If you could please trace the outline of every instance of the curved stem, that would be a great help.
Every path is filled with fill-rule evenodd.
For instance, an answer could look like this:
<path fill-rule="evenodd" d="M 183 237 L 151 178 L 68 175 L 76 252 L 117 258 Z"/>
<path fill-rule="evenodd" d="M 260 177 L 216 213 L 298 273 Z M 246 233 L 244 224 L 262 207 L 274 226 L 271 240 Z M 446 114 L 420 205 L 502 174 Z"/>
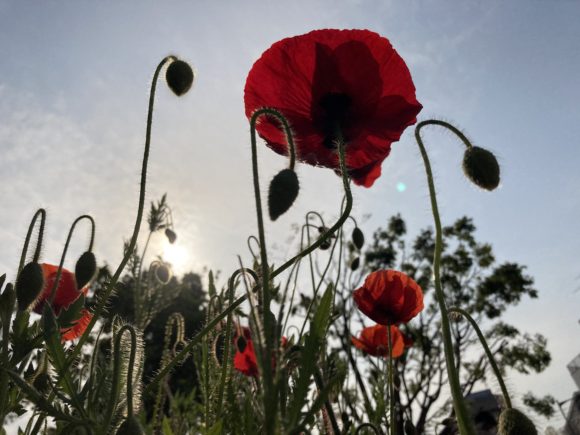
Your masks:
<path fill-rule="evenodd" d="M 394 396 L 394 381 L 393 364 L 392 347 L 392 343 L 391 324 L 386 325 L 387 331 L 388 350 L 389 354 L 388 359 L 388 367 L 389 397 L 390 419 L 390 435 L 396 435 L 395 409 Z"/>
<path fill-rule="evenodd" d="M 436 231 L 436 236 L 433 266 L 436 299 L 441 313 L 441 324 L 446 364 L 451 392 L 453 399 L 453 404 L 457 420 L 459 430 L 462 435 L 475 435 L 475 431 L 463 398 L 458 374 L 454 359 L 451 333 L 448 315 L 440 277 L 440 267 L 442 247 L 442 231 L 435 190 L 432 172 L 429 159 L 420 134 L 420 130 L 423 126 L 431 124 L 441 125 L 450 128 L 455 132 L 453 127 L 442 121 L 430 120 L 432 121 L 424 121 L 418 124 L 415 130 L 415 137 L 422 156 L 425 168 L 429 189 L 431 205 Z"/>
<path fill-rule="evenodd" d="M 457 128 L 451 124 L 445 121 L 432 119 L 423 121 L 418 123 L 415 129 L 415 134 L 417 138 L 421 129 L 422 128 L 429 125 L 435 125 L 443 127 L 449 130 L 455 134 L 463 143 L 467 148 L 471 148 L 472 144 L 470 140 Z"/>
<path fill-rule="evenodd" d="M 358 435 L 361 430 L 365 428 L 371 428 L 377 435 L 381 435 L 381 431 L 373 424 L 369 422 L 367 422 L 358 426 L 356 430 L 355 431 L 355 435 Z"/>
<path fill-rule="evenodd" d="M 497 364 L 482 332 L 476 322 L 468 312 L 458 307 L 451 307 L 447 310 L 451 313 L 456 313 L 461 315 L 466 318 L 474 329 L 481 343 L 500 386 L 504 400 L 508 409 L 512 409 L 512 403 L 500 370 Z"/>
<path fill-rule="evenodd" d="M 150 149 L 153 109 L 155 96 L 156 86 L 160 72 L 164 65 L 168 62 L 177 59 L 173 56 L 167 56 L 160 62 L 155 71 L 152 82 L 150 93 L 145 142 L 141 173 L 140 190 L 137 214 L 132 236 L 127 251 L 118 267 L 105 289 L 103 294 L 94 310 L 92 318 L 82 336 L 69 357 L 65 368 L 70 366 L 80 351 L 83 345 L 88 338 L 93 328 L 103 311 L 133 251 L 134 251 L 143 215 L 148 161 Z"/>
<path fill-rule="evenodd" d="M 57 272 L 52 288 L 50 293 L 49 302 L 52 306 L 54 300 L 61 276 L 63 266 L 73 233 L 77 223 L 84 219 L 88 219 L 91 224 L 91 237 L 89 245 L 89 251 L 91 251 L 94 239 L 95 227 L 94 219 L 89 215 L 82 215 L 77 217 L 71 226 L 66 240 Z"/>
<path fill-rule="evenodd" d="M 40 255 L 45 224 L 46 218 L 46 212 L 44 208 L 39 208 L 35 213 L 29 225 L 18 268 L 16 277 L 18 277 L 24 266 L 26 260 L 26 256 L 34 227 L 39 216 L 41 218 L 37 240 L 37 242 L 33 258 L 33 262 L 38 262 Z"/>

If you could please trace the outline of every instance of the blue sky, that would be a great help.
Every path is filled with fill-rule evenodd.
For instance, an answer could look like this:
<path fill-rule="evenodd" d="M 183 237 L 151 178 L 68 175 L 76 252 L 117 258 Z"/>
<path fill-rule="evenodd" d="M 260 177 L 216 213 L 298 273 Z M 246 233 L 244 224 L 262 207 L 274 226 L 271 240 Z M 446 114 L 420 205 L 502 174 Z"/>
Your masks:
<path fill-rule="evenodd" d="M 480 240 L 492 242 L 499 261 L 513 260 L 527 265 L 540 293 L 539 300 L 526 300 L 508 312 L 509 320 L 524 330 L 546 334 L 554 361 L 548 370 L 532 379 L 513 375 L 509 379 L 515 392 L 551 393 L 563 401 L 576 389 L 564 365 L 579 353 L 580 274 L 578 218 L 580 214 L 580 109 L 580 2 L 563 0 L 477 1 L 298 1 L 292 2 L 256 1 L 134 2 L 0 2 L 0 199 L 3 225 L 0 229 L 0 269 L 13 276 L 30 216 L 38 206 L 48 208 L 47 240 L 42 259 L 57 263 L 69 224 L 80 214 L 92 213 L 97 222 L 97 257 L 114 265 L 120 258 L 122 240 L 130 235 L 135 213 L 149 82 L 159 59 L 174 52 L 194 66 L 197 78 L 191 93 L 179 100 L 160 85 L 154 123 L 148 197 L 151 201 L 167 191 L 178 233 L 182 260 L 176 259 L 177 272 L 207 267 L 228 272 L 237 267 L 237 253 L 247 258 L 246 237 L 256 232 L 250 172 L 249 130 L 243 107 L 243 85 L 252 63 L 276 40 L 318 28 L 368 28 L 386 36 L 408 64 L 424 109 L 418 119 L 443 118 L 461 127 L 476 144 L 496 152 L 502 166 L 502 184 L 497 192 L 484 193 L 471 186 L 460 173 L 461 147 L 451 135 L 433 128 L 423 133 L 434 165 L 443 221 L 448 223 L 465 214 L 474 217 Z M 373 215 L 365 224 L 367 234 L 399 211 L 406 218 L 411 235 L 432 222 L 427 189 L 419 155 L 409 128 L 383 165 L 383 175 L 371 189 L 355 188 L 354 216 Z M 341 201 L 340 181 L 331 171 L 300 166 L 301 193 L 293 210 L 266 229 L 271 243 L 282 247 L 305 211 L 313 208 L 334 217 Z M 285 164 L 285 160 L 262 147 L 260 157 L 263 186 Z M 72 253 L 80 253 L 86 240 L 83 234 L 73 244 Z M 162 251 L 164 242 L 160 236 L 152 248 Z M 401 181 L 408 187 L 403 193 L 395 188 Z M 73 267 L 75 254 L 66 264 Z"/>

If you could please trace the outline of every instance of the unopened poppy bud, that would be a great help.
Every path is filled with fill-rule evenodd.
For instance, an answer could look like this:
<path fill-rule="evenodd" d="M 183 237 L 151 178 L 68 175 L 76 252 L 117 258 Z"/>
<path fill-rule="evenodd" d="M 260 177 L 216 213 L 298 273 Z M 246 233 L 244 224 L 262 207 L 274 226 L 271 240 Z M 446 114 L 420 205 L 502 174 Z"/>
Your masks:
<path fill-rule="evenodd" d="M 328 238 L 322 242 L 319 247 L 319 249 L 323 250 L 327 250 L 330 248 L 331 244 L 330 238 Z"/>
<path fill-rule="evenodd" d="M 177 236 L 175 232 L 169 228 L 166 228 L 165 230 L 165 234 L 170 244 L 174 244 L 176 240 Z"/>
<path fill-rule="evenodd" d="M 181 60 L 174 60 L 168 67 L 166 71 L 166 81 L 171 90 L 178 96 L 180 96 L 188 92 L 193 83 L 194 76 L 193 71 L 187 63 Z"/>
<path fill-rule="evenodd" d="M 354 245 L 358 250 L 362 249 L 363 246 L 365 241 L 363 232 L 357 227 L 355 227 L 352 233 L 352 241 Z"/>
<path fill-rule="evenodd" d="M 126 418 L 123 422 L 118 428 L 115 435 L 143 435 L 144 432 L 137 418 L 133 415 Z"/>
<path fill-rule="evenodd" d="M 489 191 L 493 190 L 499 185 L 500 177 L 500 170 L 498 162 L 493 153 L 480 147 L 473 146 L 466 149 L 463 160 L 463 169 L 465 174 L 473 183 L 482 188 Z"/>
<path fill-rule="evenodd" d="M 499 418 L 498 427 L 498 435 L 537 435 L 537 430 L 531 420 L 524 414 L 516 409 L 510 408 L 502 411 Z"/>
<path fill-rule="evenodd" d="M 239 336 L 236 341 L 236 346 L 239 352 L 242 353 L 243 353 L 247 345 L 247 341 L 243 336 Z"/>
<path fill-rule="evenodd" d="M 75 277 L 78 289 L 82 289 L 84 287 L 92 280 L 96 273 L 97 269 L 96 259 L 94 254 L 89 251 L 85 251 L 81 256 L 77 262 L 75 266 Z"/>
<path fill-rule="evenodd" d="M 16 281 L 15 290 L 18 303 L 18 309 L 22 311 L 26 310 L 38 297 L 44 286 L 44 279 L 41 266 L 35 262 L 30 262 L 24 266 Z"/>
<path fill-rule="evenodd" d="M 405 435 L 417 435 L 417 432 L 413 424 L 410 420 L 406 420 L 404 424 L 404 429 Z"/>
<path fill-rule="evenodd" d="M 271 181 L 269 190 L 268 201 L 269 214 L 272 221 L 274 221 L 291 207 L 297 197 L 299 190 L 299 183 L 296 173 L 291 169 L 284 169 L 277 174 Z"/>
<path fill-rule="evenodd" d="M 353 259 L 350 265 L 350 269 L 353 271 L 357 270 L 360 264 L 360 257 L 357 257 Z"/>
<path fill-rule="evenodd" d="M 171 278 L 171 271 L 167 264 L 162 263 L 155 268 L 155 275 L 158 280 L 161 284 L 168 284 Z"/>

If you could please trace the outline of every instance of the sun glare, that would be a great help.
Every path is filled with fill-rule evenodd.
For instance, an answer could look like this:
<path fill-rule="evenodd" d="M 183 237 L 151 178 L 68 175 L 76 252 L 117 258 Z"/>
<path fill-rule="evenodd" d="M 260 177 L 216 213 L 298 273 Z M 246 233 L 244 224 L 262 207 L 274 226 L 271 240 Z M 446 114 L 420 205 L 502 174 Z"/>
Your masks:
<path fill-rule="evenodd" d="M 190 263 L 191 257 L 188 251 L 184 247 L 177 244 L 171 244 L 167 242 L 164 247 L 163 252 L 163 259 L 167 262 L 171 263 L 173 270 L 174 274 L 178 275 L 184 272 Z"/>

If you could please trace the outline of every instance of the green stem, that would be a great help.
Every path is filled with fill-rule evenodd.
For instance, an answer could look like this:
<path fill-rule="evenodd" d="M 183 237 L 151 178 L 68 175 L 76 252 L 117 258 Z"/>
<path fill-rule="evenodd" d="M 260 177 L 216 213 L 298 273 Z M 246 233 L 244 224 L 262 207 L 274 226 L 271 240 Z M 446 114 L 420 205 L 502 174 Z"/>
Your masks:
<path fill-rule="evenodd" d="M 442 231 L 435 190 L 432 172 L 429 159 L 420 134 L 420 130 L 423 126 L 431 124 L 440 125 L 447 127 L 452 127 L 442 121 L 431 120 L 422 122 L 418 124 L 415 130 L 415 137 L 419 147 L 424 163 L 429 189 L 431 205 L 436 231 L 436 236 L 433 266 L 436 299 L 441 313 L 441 324 L 446 364 L 453 403 L 459 430 L 462 435 L 475 435 L 475 431 L 462 395 L 461 387 L 457 369 L 455 365 L 452 340 L 447 309 L 446 305 L 440 277 L 440 267 L 442 247 Z M 454 133 L 456 129 L 451 128 Z"/>
<path fill-rule="evenodd" d="M 153 78 L 150 92 L 144 151 L 141 173 L 140 190 L 137 214 L 132 236 L 127 251 L 117 269 L 105 289 L 103 294 L 93 312 L 93 316 L 86 329 L 71 353 L 65 366 L 65 369 L 70 366 L 78 355 L 96 323 L 106 306 L 107 302 L 113 291 L 135 247 L 143 215 L 148 161 L 150 149 L 153 109 L 155 96 L 156 86 L 160 72 L 164 65 L 168 62 L 177 59 L 173 56 L 167 56 L 160 62 L 155 71 Z"/>
<path fill-rule="evenodd" d="M 395 409 L 394 394 L 394 379 L 393 366 L 392 347 L 392 343 L 391 324 L 386 325 L 387 330 L 388 348 L 389 355 L 388 358 L 388 371 L 389 393 L 390 422 L 390 435 L 396 435 Z"/>
<path fill-rule="evenodd" d="M 41 208 L 36 211 L 36 212 L 30 222 L 20 260 L 19 265 L 16 276 L 18 277 L 23 268 L 25 263 L 29 245 L 33 230 L 37 219 L 38 219 L 39 215 L 41 219 L 39 229 L 35 250 L 33 258 L 33 262 L 38 262 L 40 255 L 42 244 L 44 230 L 46 218 L 46 213 L 45 209 Z"/>
<path fill-rule="evenodd" d="M 475 330 L 478 337 L 481 343 L 500 386 L 508 410 L 512 408 L 512 403 L 500 370 L 496 362 L 484 336 L 481 330 L 475 321 L 468 312 L 458 307 L 452 307 L 447 310 L 451 313 L 456 313 L 461 315 L 468 320 L 471 325 Z"/>
<path fill-rule="evenodd" d="M 89 245 L 89 251 L 91 251 L 94 239 L 95 227 L 95 223 L 93 218 L 89 215 L 81 215 L 75 219 L 69 230 L 60 261 L 56 276 L 50 293 L 49 302 L 51 306 L 56 295 L 56 291 L 58 287 L 62 272 L 63 266 L 73 233 L 76 226 L 81 220 L 86 219 L 91 223 L 91 237 Z"/>

